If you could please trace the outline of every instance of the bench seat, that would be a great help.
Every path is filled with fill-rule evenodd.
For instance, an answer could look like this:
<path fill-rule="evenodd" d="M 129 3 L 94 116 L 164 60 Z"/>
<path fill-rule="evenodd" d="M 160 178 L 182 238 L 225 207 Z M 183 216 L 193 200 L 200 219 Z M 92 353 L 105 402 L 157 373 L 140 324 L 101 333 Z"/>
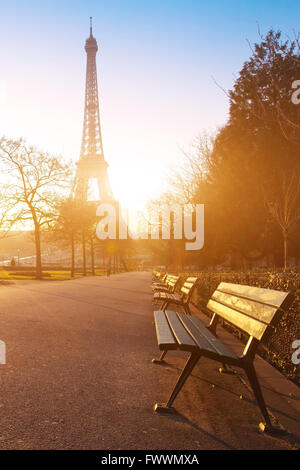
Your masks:
<path fill-rule="evenodd" d="M 152 287 L 159 286 L 165 286 L 165 283 L 162 281 L 154 281 L 156 282 L 152 282 Z"/>
<path fill-rule="evenodd" d="M 178 304 L 182 303 L 182 298 L 179 294 L 175 293 L 171 293 L 168 291 L 158 291 L 160 292 L 155 292 L 153 298 L 154 301 L 170 301 L 173 303 L 178 303 Z"/>
<path fill-rule="evenodd" d="M 159 349 L 165 351 L 178 349 L 191 352 L 198 351 L 199 354 L 221 362 L 225 359 L 232 363 L 238 362 L 239 358 L 231 351 L 209 331 L 197 317 L 188 315 L 181 312 L 177 312 L 169 310 L 165 311 L 159 310 L 154 312 L 157 339 Z"/>
<path fill-rule="evenodd" d="M 169 293 L 170 291 L 169 287 L 160 285 L 161 286 L 154 286 L 152 289 L 154 293 L 155 294 L 159 292 L 162 292 Z"/>

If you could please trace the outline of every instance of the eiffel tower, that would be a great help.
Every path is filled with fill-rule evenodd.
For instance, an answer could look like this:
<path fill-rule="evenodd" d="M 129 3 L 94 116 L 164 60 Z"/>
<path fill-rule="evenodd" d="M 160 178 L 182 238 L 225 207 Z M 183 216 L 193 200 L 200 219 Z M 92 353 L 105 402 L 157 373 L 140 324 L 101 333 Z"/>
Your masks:
<path fill-rule="evenodd" d="M 107 170 L 108 166 L 104 156 L 101 132 L 99 106 L 97 77 L 96 60 L 96 54 L 98 50 L 97 42 L 93 35 L 92 28 L 92 18 L 90 18 L 90 35 L 85 44 L 85 50 L 87 55 L 86 78 L 85 97 L 84 118 L 82 140 L 80 158 L 77 164 L 77 169 L 74 187 L 74 194 L 75 198 L 84 201 L 92 200 L 102 202 L 115 202 L 110 183 Z M 90 193 L 91 183 L 94 183 L 94 189 L 98 189 L 98 194 L 96 198 L 92 199 Z"/>

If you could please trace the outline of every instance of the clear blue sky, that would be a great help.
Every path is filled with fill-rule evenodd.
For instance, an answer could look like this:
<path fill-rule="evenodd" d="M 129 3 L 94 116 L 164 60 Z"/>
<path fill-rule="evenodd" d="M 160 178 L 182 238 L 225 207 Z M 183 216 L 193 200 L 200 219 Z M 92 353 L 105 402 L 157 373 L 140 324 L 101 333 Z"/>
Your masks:
<path fill-rule="evenodd" d="M 116 195 L 130 204 L 134 194 L 141 194 L 142 199 L 162 185 L 164 173 L 170 164 L 180 158 L 179 146 L 187 148 L 196 135 L 204 129 L 214 129 L 226 121 L 228 106 L 227 98 L 214 82 L 212 76 L 226 89 L 232 86 L 234 78 L 251 52 L 246 40 L 258 41 L 257 21 L 263 33 L 271 27 L 281 30 L 291 36 L 299 24 L 300 8 L 296 1 L 194 1 L 190 0 L 156 1 L 111 0 L 33 1 L 0 0 L 0 133 L 15 137 L 22 136 L 40 147 L 78 160 L 82 128 L 85 70 L 84 42 L 89 32 L 89 15 L 94 17 L 94 34 L 98 41 L 99 51 L 97 58 L 103 140 L 106 158 L 110 166 L 110 175 Z"/>

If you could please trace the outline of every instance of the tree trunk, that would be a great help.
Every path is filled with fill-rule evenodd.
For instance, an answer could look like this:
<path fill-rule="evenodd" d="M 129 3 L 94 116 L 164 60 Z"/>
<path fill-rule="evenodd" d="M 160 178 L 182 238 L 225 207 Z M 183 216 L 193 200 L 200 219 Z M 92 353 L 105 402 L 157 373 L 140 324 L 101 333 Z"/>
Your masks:
<path fill-rule="evenodd" d="M 71 272 L 70 274 L 72 278 L 74 277 L 75 273 L 75 247 L 74 238 L 74 234 L 72 234 L 71 237 Z"/>
<path fill-rule="evenodd" d="M 124 271 L 127 272 L 128 270 L 126 263 L 123 257 L 121 255 L 120 259 L 121 263 L 123 266 Z"/>
<path fill-rule="evenodd" d="M 38 279 L 42 279 L 42 269 L 41 250 L 40 232 L 40 228 L 38 224 L 35 224 L 35 241 L 36 261 L 36 278 Z"/>
<path fill-rule="evenodd" d="M 288 262 L 287 264 L 288 248 L 288 240 L 286 234 L 284 234 L 284 269 L 287 269 L 287 266 Z"/>
<path fill-rule="evenodd" d="M 86 276 L 86 246 L 85 233 L 83 229 L 82 236 L 82 246 L 83 264 L 83 275 Z"/>
<path fill-rule="evenodd" d="M 92 274 L 93 276 L 95 275 L 95 271 L 94 254 L 94 245 L 92 237 L 90 240 L 91 257 L 91 268 Z"/>

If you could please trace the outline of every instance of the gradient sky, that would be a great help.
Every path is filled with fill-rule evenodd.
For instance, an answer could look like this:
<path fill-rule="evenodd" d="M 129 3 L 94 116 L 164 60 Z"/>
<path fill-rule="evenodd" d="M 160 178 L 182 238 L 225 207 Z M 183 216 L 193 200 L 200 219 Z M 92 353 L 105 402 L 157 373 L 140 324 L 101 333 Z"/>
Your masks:
<path fill-rule="evenodd" d="M 130 0 L 14 1 L 0 0 L 0 133 L 10 137 L 24 137 L 31 143 L 45 150 L 63 155 L 76 161 L 79 157 L 83 115 L 86 56 L 83 43 L 89 34 L 89 16 L 93 16 L 94 32 L 99 48 L 97 59 L 101 121 L 104 149 L 114 193 L 125 206 L 136 205 L 137 198 L 143 202 L 163 187 L 165 176 L 170 165 L 180 160 L 180 147 L 187 148 L 202 130 L 214 130 L 226 121 L 228 110 L 227 98 L 214 82 L 212 76 L 227 90 L 231 87 L 236 75 L 251 52 L 246 40 L 258 41 L 257 21 L 263 33 L 272 27 L 293 36 L 293 29 L 299 29 L 300 5 L 295 1 L 232 1 L 153 0 L 136 1 Z"/>

